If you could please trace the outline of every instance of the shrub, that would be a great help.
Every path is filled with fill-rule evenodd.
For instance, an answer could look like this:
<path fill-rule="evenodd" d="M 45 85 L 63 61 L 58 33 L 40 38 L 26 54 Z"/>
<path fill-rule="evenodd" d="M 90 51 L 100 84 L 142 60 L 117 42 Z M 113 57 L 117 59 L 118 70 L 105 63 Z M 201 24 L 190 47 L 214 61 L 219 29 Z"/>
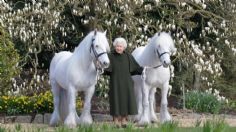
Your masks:
<path fill-rule="evenodd" d="M 25 114 L 38 113 L 51 113 L 53 110 L 53 97 L 51 92 L 49 91 L 47 91 L 47 92 L 36 95 L 30 97 L 21 95 L 22 96 L 0 96 L 0 113 L 3 113 L 9 115 Z M 77 103 L 77 108 L 79 108 L 79 110 L 82 106 L 82 102 L 80 98 L 78 98 Z"/>
<path fill-rule="evenodd" d="M 6 94 L 11 88 L 11 79 L 17 75 L 18 75 L 19 71 L 19 69 L 17 66 L 17 65 L 19 61 L 19 56 L 15 48 L 14 49 L 14 45 L 11 41 L 9 34 L 6 33 L 0 25 L 0 95 Z"/>
<path fill-rule="evenodd" d="M 221 109 L 222 109 L 224 104 L 228 102 L 227 101 L 224 97 L 220 96 L 219 97 L 219 92 L 216 90 L 215 89 L 213 93 L 211 89 L 209 90 L 204 91 L 206 92 L 196 91 L 189 91 L 184 95 L 186 96 L 185 98 L 186 108 L 195 110 L 197 112 L 206 112 L 215 114 L 219 113 Z"/>

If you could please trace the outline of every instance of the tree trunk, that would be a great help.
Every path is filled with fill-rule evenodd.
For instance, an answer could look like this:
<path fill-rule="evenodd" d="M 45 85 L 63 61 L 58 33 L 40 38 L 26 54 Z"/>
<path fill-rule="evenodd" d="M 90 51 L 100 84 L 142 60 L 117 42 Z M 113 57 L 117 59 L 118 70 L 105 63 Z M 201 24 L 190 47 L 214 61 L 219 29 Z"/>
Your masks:
<path fill-rule="evenodd" d="M 194 74 L 193 86 L 195 90 L 201 89 L 200 88 L 200 84 L 201 86 L 200 81 L 200 76 L 201 78 L 200 73 L 201 72 L 195 71 Z"/>

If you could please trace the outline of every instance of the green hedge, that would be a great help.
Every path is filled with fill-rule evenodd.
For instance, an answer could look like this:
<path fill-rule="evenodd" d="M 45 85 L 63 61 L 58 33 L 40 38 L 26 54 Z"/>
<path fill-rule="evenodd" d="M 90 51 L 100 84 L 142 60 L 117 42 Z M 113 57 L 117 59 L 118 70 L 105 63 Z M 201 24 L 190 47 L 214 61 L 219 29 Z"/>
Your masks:
<path fill-rule="evenodd" d="M 24 114 L 41 113 L 51 113 L 53 110 L 53 97 L 51 92 L 49 91 L 47 91 L 47 92 L 32 96 L 22 96 L 24 95 L 18 96 L 0 96 L 0 112 L 1 114 L 12 115 Z M 82 102 L 80 98 L 77 101 L 77 109 L 80 109 L 82 106 Z"/>

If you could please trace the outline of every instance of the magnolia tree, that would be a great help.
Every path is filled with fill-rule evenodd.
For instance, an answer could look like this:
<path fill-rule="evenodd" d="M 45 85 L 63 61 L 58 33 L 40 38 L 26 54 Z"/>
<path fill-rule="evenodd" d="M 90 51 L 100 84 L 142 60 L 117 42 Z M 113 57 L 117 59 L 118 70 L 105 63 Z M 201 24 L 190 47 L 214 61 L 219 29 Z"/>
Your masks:
<path fill-rule="evenodd" d="M 225 93 L 228 95 L 227 96 L 235 99 L 236 95 L 235 97 L 236 91 L 235 92 L 236 81 L 235 83 L 236 76 L 235 71 L 236 73 L 236 68 L 235 66 L 236 62 L 234 58 L 235 58 L 236 50 L 235 48 L 236 44 L 236 17 L 235 19 L 236 14 L 236 10 L 235 5 L 236 7 L 236 1 L 231 0 L 227 0 L 226 2 L 225 0 L 225 7 L 227 16 L 226 14 L 225 16 L 226 20 L 228 20 L 226 24 L 227 24 L 226 33 L 226 37 L 228 41 L 225 41 L 227 45 L 227 46 L 221 48 L 221 52 L 222 51 L 224 55 L 222 59 L 221 66 L 223 70 L 224 71 L 222 76 L 220 78 L 215 84 L 215 86 L 217 89 L 221 89 L 221 91 L 229 91 Z"/>
<path fill-rule="evenodd" d="M 226 58 L 224 49 L 228 47 L 230 53 L 235 53 L 235 49 L 233 41 L 235 32 L 232 26 L 231 20 L 236 19 L 229 15 L 235 12 L 235 2 L 228 0 L 224 1 L 220 0 L 190 0 L 185 2 L 173 0 L 157 0 L 149 1 L 137 0 L 133 1 L 129 0 L 125 1 L 117 0 L 102 0 L 98 1 L 94 0 L 86 1 L 67 0 L 61 1 L 40 0 L 36 1 L 8 1 L 0 0 L 0 22 L 2 26 L 6 28 L 13 39 L 16 47 L 21 54 L 22 60 L 21 65 L 32 63 L 34 74 L 28 86 L 20 86 L 19 89 L 25 89 L 30 90 L 40 89 L 42 84 L 41 81 L 45 81 L 46 76 L 38 76 L 38 68 L 43 66 L 46 62 L 39 63 L 40 58 L 39 54 L 46 51 L 53 53 L 62 50 L 71 50 L 77 45 L 87 32 L 97 28 L 101 30 L 107 30 L 110 44 L 115 37 L 122 36 L 128 40 L 128 50 L 133 51 L 136 47 L 146 45 L 149 39 L 157 32 L 166 31 L 171 33 L 175 41 L 176 46 L 178 50 L 173 60 L 173 64 L 175 68 L 175 73 L 173 85 L 174 89 L 186 88 L 205 89 L 214 87 L 218 80 L 224 73 L 224 69 L 222 69 L 222 61 Z M 98 86 L 100 91 L 108 90 L 107 79 L 101 78 Z M 52 56 L 48 55 L 48 61 Z"/>
<path fill-rule="evenodd" d="M 18 93 L 20 89 L 23 90 L 31 90 L 39 89 L 41 84 L 37 84 L 36 82 L 43 81 L 45 77 L 44 76 L 40 77 L 37 73 L 37 69 L 39 65 L 43 65 L 45 63 L 39 64 L 38 54 L 44 51 L 55 51 L 55 48 L 60 48 L 55 46 L 53 35 L 57 30 L 61 31 L 62 35 L 66 36 L 66 33 L 63 24 L 60 27 L 59 25 L 63 18 L 60 13 L 64 10 L 66 3 L 59 3 L 55 1 L 51 1 L 43 0 L 35 2 L 35 0 L 31 1 L 16 1 L 12 0 L 7 2 L 3 0 L 0 0 L 0 24 L 7 29 L 10 35 L 15 42 L 15 46 L 21 54 L 21 66 L 23 66 L 27 63 L 32 65 L 33 70 L 31 69 L 29 70 L 33 72 L 32 78 L 25 80 L 17 87 L 17 81 L 13 80 L 14 84 L 13 85 L 17 90 Z"/>

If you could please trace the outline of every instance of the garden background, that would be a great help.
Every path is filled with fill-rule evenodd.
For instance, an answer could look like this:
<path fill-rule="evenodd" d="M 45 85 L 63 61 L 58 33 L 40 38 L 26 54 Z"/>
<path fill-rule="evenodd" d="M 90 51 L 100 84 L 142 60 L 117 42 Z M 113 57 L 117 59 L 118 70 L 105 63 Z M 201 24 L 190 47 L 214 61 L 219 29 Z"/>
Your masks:
<path fill-rule="evenodd" d="M 198 112 L 211 112 L 209 113 L 231 112 L 235 113 L 236 109 L 236 63 L 235 58 L 236 48 L 236 2 L 233 0 L 17 0 L 16 0 L 0 0 L 0 110 L 1 114 L 11 115 L 37 113 L 51 113 L 53 106 L 48 77 L 48 70 L 50 62 L 54 54 L 63 50 L 73 51 L 87 33 L 95 29 L 106 31 L 111 46 L 114 38 L 120 36 L 124 37 L 128 42 L 128 51 L 131 52 L 137 47 L 146 45 L 148 41 L 156 32 L 165 31 L 169 32 L 173 37 L 177 50 L 176 54 L 172 58 L 172 64 L 174 69 L 171 80 L 171 89 L 169 98 L 170 102 L 169 105 L 179 109 L 186 108 L 186 107 Z M 93 98 L 97 103 L 93 107 L 93 112 L 107 112 L 109 107 L 108 104 L 108 79 L 102 76 L 96 86 L 96 92 Z M 79 109 L 83 104 L 82 92 L 78 98 L 77 104 Z M 160 94 L 158 90 L 156 98 L 160 98 Z M 207 103 L 206 106 L 200 105 Z"/>

